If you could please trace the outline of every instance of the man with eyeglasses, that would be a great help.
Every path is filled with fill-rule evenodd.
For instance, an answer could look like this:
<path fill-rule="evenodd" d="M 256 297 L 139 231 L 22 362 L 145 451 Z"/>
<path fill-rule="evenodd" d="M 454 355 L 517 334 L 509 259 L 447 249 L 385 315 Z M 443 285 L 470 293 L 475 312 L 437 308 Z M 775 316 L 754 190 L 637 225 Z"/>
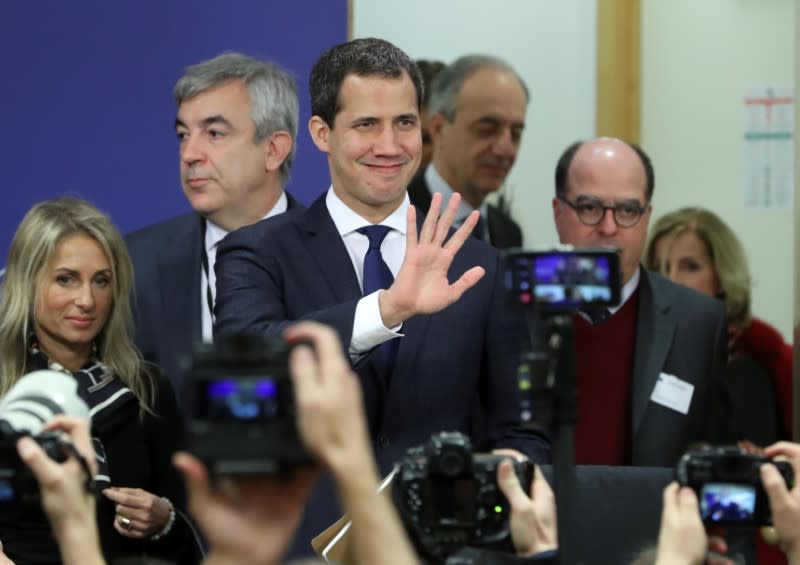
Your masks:
<path fill-rule="evenodd" d="M 733 441 L 727 428 L 731 418 L 722 376 L 725 364 L 727 331 L 722 302 L 675 284 L 640 267 L 652 206 L 654 171 L 648 155 L 638 146 L 610 137 L 571 144 L 560 157 L 555 174 L 556 194 L 552 201 L 554 219 L 561 242 L 580 247 L 614 247 L 620 252 L 622 303 L 601 316 L 574 315 L 577 383 L 579 404 L 575 439 L 577 464 L 672 466 L 691 443 L 698 441 Z"/>

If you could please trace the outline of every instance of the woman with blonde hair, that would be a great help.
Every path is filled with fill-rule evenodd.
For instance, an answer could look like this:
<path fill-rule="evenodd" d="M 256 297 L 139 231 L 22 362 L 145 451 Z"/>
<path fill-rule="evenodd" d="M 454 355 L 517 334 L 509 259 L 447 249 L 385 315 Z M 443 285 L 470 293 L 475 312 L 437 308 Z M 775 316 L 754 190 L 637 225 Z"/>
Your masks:
<path fill-rule="evenodd" d="M 768 445 L 779 439 L 788 439 L 792 424 L 792 346 L 785 343 L 780 333 L 766 322 L 751 316 L 751 278 L 745 253 L 739 240 L 730 227 L 711 211 L 700 208 L 688 207 L 667 214 L 658 219 L 650 229 L 650 238 L 645 253 L 645 263 L 647 268 L 661 273 L 678 283 L 723 300 L 729 325 L 729 360 L 728 379 L 734 394 L 733 401 L 737 400 L 736 391 L 741 391 L 742 406 L 734 406 L 735 412 L 743 416 L 740 432 L 747 435 L 743 438 L 761 445 Z M 779 415 L 774 422 L 765 420 L 756 397 L 750 393 L 767 390 L 763 385 L 765 379 L 773 384 L 771 395 Z"/>
<path fill-rule="evenodd" d="M 132 340 L 132 317 L 129 299 L 133 280 L 133 267 L 123 240 L 109 218 L 81 199 L 59 198 L 35 205 L 26 215 L 13 238 L 0 294 L 0 397 L 4 396 L 20 377 L 33 370 L 48 369 L 64 372 L 76 378 L 78 394 L 89 406 L 92 435 L 100 469 L 96 479 L 98 487 L 97 518 L 103 552 L 108 560 L 122 556 L 146 554 L 176 557 L 185 543 L 184 530 L 174 526 L 176 509 L 184 504 L 183 484 L 169 460 L 182 443 L 182 425 L 171 386 L 154 367 L 145 365 Z M 38 510 L 20 510 L 0 513 L 0 535 L 5 553 L 18 563 L 50 563 L 60 561 L 44 515 Z"/>

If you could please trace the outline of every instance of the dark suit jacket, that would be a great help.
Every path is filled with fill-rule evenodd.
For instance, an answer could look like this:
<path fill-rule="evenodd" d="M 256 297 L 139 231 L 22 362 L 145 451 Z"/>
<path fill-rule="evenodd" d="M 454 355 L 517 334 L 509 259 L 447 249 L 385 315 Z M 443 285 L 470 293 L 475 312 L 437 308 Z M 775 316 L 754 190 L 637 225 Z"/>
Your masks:
<path fill-rule="evenodd" d="M 487 218 L 489 237 L 492 245 L 500 249 L 507 249 L 517 247 L 522 247 L 522 233 L 520 227 L 502 210 L 495 206 L 488 204 Z M 409 182 L 408 191 L 411 202 L 422 212 L 427 213 L 430 207 L 432 195 L 424 178 L 424 170 L 422 170 Z"/>
<path fill-rule="evenodd" d="M 181 408 L 185 397 L 182 362 L 190 358 L 194 344 L 202 339 L 201 292 L 202 217 L 194 211 L 141 229 L 125 236 L 135 271 L 135 286 L 132 304 L 136 329 L 136 343 L 145 359 L 161 367 L 173 384 Z M 302 208 L 301 204 L 287 192 L 288 210 Z"/>
<path fill-rule="evenodd" d="M 426 442 L 432 433 L 445 430 L 471 434 L 475 448 L 514 447 L 537 461 L 549 461 L 549 444 L 543 437 L 516 427 L 520 410 L 515 375 L 522 320 L 505 314 L 499 255 L 495 249 L 471 237 L 454 258 L 449 274 L 451 282 L 477 263 L 485 267 L 487 273 L 477 285 L 466 292 L 458 302 L 437 314 L 418 316 L 404 323 L 393 374 L 382 373 L 375 355 L 366 355 L 354 367 L 360 380 L 376 458 L 383 474 L 401 457 L 406 448 Z M 291 320 L 313 319 L 335 327 L 346 350 L 350 343 L 356 306 L 362 295 L 350 257 L 329 213 L 323 195 L 309 209 L 264 220 L 230 235 L 219 245 L 216 265 L 217 291 L 215 334 L 230 332 L 257 332 L 277 336 Z M 330 525 L 340 514 L 329 477 L 325 477 L 313 494 L 288 557 L 310 554 L 310 539 Z"/>
<path fill-rule="evenodd" d="M 632 463 L 638 466 L 673 466 L 691 443 L 698 441 L 728 442 L 734 440 L 730 432 L 730 399 L 724 381 L 726 362 L 727 327 L 722 302 L 671 282 L 657 274 L 642 269 L 639 287 L 639 301 L 633 374 L 632 407 L 633 432 Z M 685 415 L 649 400 L 661 372 L 673 375 L 695 386 L 688 414 Z"/>
<path fill-rule="evenodd" d="M 405 448 L 425 442 L 433 432 L 445 430 L 473 433 L 481 440 L 481 430 L 470 430 L 471 406 L 476 397 L 482 401 L 486 417 L 486 430 L 490 447 L 513 447 L 540 461 L 549 458 L 549 446 L 541 437 L 515 428 L 519 411 L 515 373 L 519 346 L 523 333 L 521 319 L 506 312 L 498 251 L 471 237 L 456 256 L 448 276 L 452 282 L 473 265 L 483 265 L 487 274 L 455 304 L 434 315 L 419 316 L 404 322 L 393 375 L 381 374 L 370 354 L 355 366 L 361 380 L 369 422 L 378 447 L 376 455 L 384 471 L 404 453 Z M 290 321 L 312 318 L 336 328 L 345 349 L 349 346 L 356 306 L 362 295 L 349 255 L 328 212 L 324 193 L 309 209 L 264 220 L 227 236 L 219 246 L 216 264 L 217 292 L 215 332 L 257 332 L 277 336 Z"/>

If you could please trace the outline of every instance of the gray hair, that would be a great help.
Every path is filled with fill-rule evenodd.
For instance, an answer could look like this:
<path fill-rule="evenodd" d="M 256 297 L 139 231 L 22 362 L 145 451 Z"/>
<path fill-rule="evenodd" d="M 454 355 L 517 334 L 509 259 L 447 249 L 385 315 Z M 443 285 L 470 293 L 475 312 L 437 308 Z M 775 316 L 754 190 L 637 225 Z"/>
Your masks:
<path fill-rule="evenodd" d="M 489 55 L 474 54 L 460 57 L 437 74 L 430 85 L 430 95 L 428 105 L 428 114 L 441 113 L 450 121 L 454 119 L 456 108 L 456 98 L 463 84 L 470 75 L 484 68 L 492 68 L 507 71 L 515 76 L 524 90 L 527 102 L 530 98 L 530 94 L 526 84 L 517 72 L 505 60 Z"/>
<path fill-rule="evenodd" d="M 276 64 L 234 52 L 227 52 L 209 60 L 187 67 L 183 75 L 177 82 L 173 90 L 173 97 L 177 106 L 186 100 L 232 79 L 240 79 L 246 84 L 251 102 L 251 117 L 255 126 L 254 144 L 257 144 L 277 131 L 286 131 L 292 136 L 292 148 L 280 167 L 281 182 L 285 186 L 289 180 L 296 149 L 299 105 L 296 84 L 289 73 Z"/>

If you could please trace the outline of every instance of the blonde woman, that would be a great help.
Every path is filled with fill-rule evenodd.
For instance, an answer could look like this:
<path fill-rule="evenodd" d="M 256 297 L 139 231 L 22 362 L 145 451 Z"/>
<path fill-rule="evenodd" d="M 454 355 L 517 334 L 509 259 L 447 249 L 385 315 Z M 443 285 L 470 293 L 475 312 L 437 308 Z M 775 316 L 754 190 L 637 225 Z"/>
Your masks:
<path fill-rule="evenodd" d="M 724 302 L 729 326 L 729 359 L 728 378 L 734 392 L 738 389 L 742 394 L 734 394 L 734 403 L 738 398 L 743 402 L 733 408 L 740 422 L 741 439 L 751 440 L 759 445 L 768 445 L 780 439 L 788 439 L 792 423 L 792 346 L 785 343 L 780 333 L 767 323 L 751 316 L 751 279 L 746 256 L 740 242 L 730 227 L 711 211 L 690 207 L 671 212 L 658 219 L 650 229 L 650 237 L 645 254 L 646 268 L 660 272 L 675 282 L 720 299 Z M 775 421 L 768 421 L 762 408 L 770 395 L 778 407 L 770 412 L 779 414 Z M 772 392 L 763 386 L 764 380 L 772 382 Z M 759 399 L 758 390 L 767 393 Z"/>
<path fill-rule="evenodd" d="M 132 322 L 129 300 L 134 271 L 122 238 L 106 216 L 84 201 L 72 198 L 59 198 L 36 205 L 27 213 L 12 240 L 0 297 L 0 396 L 4 395 L 24 373 L 47 368 L 71 374 L 77 380 L 79 394 L 90 408 L 92 436 L 100 468 L 98 474 L 97 520 L 103 550 L 107 559 L 146 553 L 175 557 L 184 545 L 184 531 L 175 524 L 175 505 L 183 507 L 184 497 L 182 484 L 169 459 L 182 443 L 182 428 L 172 388 L 153 368 L 145 365 L 131 340 Z M 0 513 L 0 535 L 5 553 L 18 563 L 50 563 L 59 561 L 58 551 L 44 517 L 39 508 L 21 508 L 17 511 Z"/>

